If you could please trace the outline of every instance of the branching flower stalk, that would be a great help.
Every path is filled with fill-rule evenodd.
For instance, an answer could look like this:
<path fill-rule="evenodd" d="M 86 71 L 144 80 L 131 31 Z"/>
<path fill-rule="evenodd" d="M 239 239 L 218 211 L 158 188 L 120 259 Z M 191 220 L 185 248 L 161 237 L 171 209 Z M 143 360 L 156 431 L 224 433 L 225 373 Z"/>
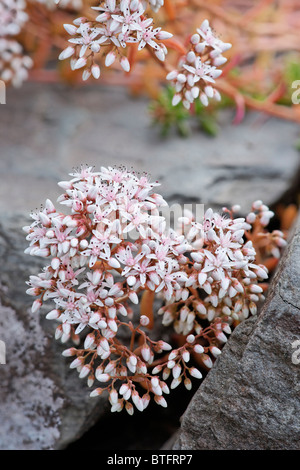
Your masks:
<path fill-rule="evenodd" d="M 138 52 L 146 47 L 158 62 L 164 62 L 168 49 L 162 41 L 170 39 L 172 34 L 158 27 L 153 29 L 153 18 L 145 16 L 147 2 L 136 0 L 108 0 L 105 2 L 101 2 L 99 7 L 91 7 L 101 13 L 94 22 L 81 17 L 75 20 L 73 25 L 65 24 L 65 29 L 73 38 L 69 39 L 70 45 L 58 56 L 61 60 L 71 57 L 71 66 L 73 70 L 83 69 L 82 79 L 87 80 L 91 75 L 98 80 L 100 76 L 100 67 L 94 58 L 98 55 L 105 58 L 105 66 L 110 67 L 115 61 L 117 57 L 124 72 L 130 72 L 131 64 L 124 51 L 136 43 Z M 179 68 L 168 73 L 166 79 L 174 81 L 176 93 L 172 102 L 174 106 L 182 100 L 184 105 L 188 110 L 192 102 L 199 97 L 202 103 L 207 107 L 209 98 L 221 99 L 220 93 L 213 86 L 216 78 L 223 74 L 219 67 L 228 61 L 222 54 L 231 48 L 231 44 L 225 43 L 214 35 L 207 19 L 190 38 L 190 48 L 186 54 L 184 47 L 176 42 L 169 41 L 169 46 L 185 53 L 180 59 Z M 150 2 L 156 11 L 160 4 Z M 165 70 L 171 66 L 164 65 Z"/>
<path fill-rule="evenodd" d="M 204 106 L 208 106 L 209 98 L 213 98 L 218 101 L 222 100 L 220 94 L 214 86 L 215 80 L 222 74 L 222 70 L 218 68 L 228 61 L 222 54 L 226 51 L 231 48 L 231 44 L 222 41 L 214 35 L 209 24 L 208 20 L 205 20 L 195 34 L 190 37 L 190 49 L 185 56 L 182 57 L 179 64 L 180 69 L 171 71 L 166 78 L 175 82 L 175 89 L 176 93 L 173 98 L 172 104 L 175 105 L 182 101 L 185 108 L 189 109 L 194 100 L 199 97 Z"/>
<path fill-rule="evenodd" d="M 173 229 L 167 227 L 166 220 L 161 214 L 161 208 L 168 206 L 162 196 L 154 191 L 158 183 L 152 183 L 147 175 L 140 175 L 122 168 L 102 168 L 97 173 L 90 167 L 83 167 L 71 174 L 71 180 L 58 183 L 64 192 L 57 201 L 66 208 L 66 212 L 59 212 L 48 198 L 42 210 L 32 214 L 33 224 L 24 227 L 29 245 L 25 253 L 47 259 L 49 263 L 40 274 L 30 276 L 27 293 L 35 298 L 31 308 L 34 314 L 52 301 L 52 309 L 45 314 L 47 319 L 58 322 L 54 336 L 64 344 L 70 341 L 74 344 L 63 351 L 63 355 L 72 358 L 70 365 L 92 389 L 91 397 L 107 393 L 112 411 L 121 411 L 124 407 L 130 415 L 137 409 L 142 412 L 152 399 L 163 408 L 167 406 L 166 395 L 181 383 L 189 390 L 194 379 L 201 379 L 203 370 L 209 371 L 235 325 L 257 311 L 257 305 L 263 300 L 268 274 L 265 266 L 256 262 L 255 244 L 257 240 L 264 245 L 261 249 L 274 256 L 279 256 L 279 250 L 286 244 L 282 232 L 267 234 L 265 228 L 273 214 L 261 201 L 256 201 L 246 219 L 234 215 L 239 208 L 226 209 L 220 214 L 208 208 L 202 221 L 196 221 L 192 213 L 186 211 Z M 166 325 L 182 338 L 179 343 L 173 345 L 161 338 Z M 154 299 L 160 302 L 161 307 L 155 315 Z"/>
<path fill-rule="evenodd" d="M 28 15 L 25 11 L 26 4 L 25 0 L 2 0 L 0 4 L 0 78 L 7 83 L 11 84 L 16 87 L 20 86 L 28 77 L 28 71 L 33 65 L 31 58 L 23 53 L 22 45 L 16 40 L 13 37 L 19 34 L 22 28 L 28 19 Z"/>
<path fill-rule="evenodd" d="M 79 18 L 74 21 L 72 26 L 68 24 L 64 25 L 67 32 L 71 35 L 76 37 L 68 40 L 72 45 L 67 47 L 59 56 L 60 59 L 65 59 L 72 56 L 71 65 L 74 70 L 83 68 L 83 80 L 88 79 L 92 74 L 97 80 L 100 76 L 100 69 L 99 65 L 95 60 L 95 55 L 105 56 L 105 66 L 110 67 L 118 57 L 121 66 L 125 72 L 130 72 L 130 62 L 126 54 L 129 45 L 136 44 L 139 51 L 146 47 L 153 51 L 155 55 L 160 61 L 164 61 L 167 53 L 167 49 L 162 41 L 172 37 L 172 34 L 162 30 L 161 27 L 153 28 L 153 18 L 146 16 L 147 2 L 136 0 L 108 0 L 105 2 L 100 2 L 100 6 L 92 8 L 100 13 L 94 21 L 88 21 L 87 18 Z M 150 4 L 157 9 L 157 3 L 155 2 Z"/>
<path fill-rule="evenodd" d="M 199 69 L 200 61 L 190 63 L 193 57 L 190 40 L 207 20 L 216 40 L 223 38 L 235 46 L 226 56 L 230 60 L 223 68 L 223 75 L 210 84 L 192 72 L 198 81 L 193 86 L 184 81 L 181 100 L 189 111 L 185 116 L 202 113 L 192 100 L 199 93 L 201 102 L 206 104 L 212 93 L 215 100 L 210 101 L 210 112 L 226 103 L 236 107 L 235 123 L 241 122 L 248 108 L 285 119 L 300 122 L 299 106 L 291 103 L 292 85 L 299 77 L 299 20 L 297 0 L 242 2 L 238 0 L 214 0 L 207 2 L 196 0 L 135 0 L 127 2 L 116 0 L 106 2 L 94 0 L 2 0 L 0 8 L 0 79 L 15 86 L 20 86 L 28 76 L 30 80 L 54 83 L 63 80 L 69 83 L 85 83 L 89 77 L 101 78 L 101 83 L 127 86 L 134 94 L 147 93 L 155 102 L 155 110 L 152 114 L 153 118 L 163 126 L 181 117 L 180 106 L 165 107 L 159 99 L 168 73 L 177 70 L 179 79 L 171 82 L 179 89 L 182 84 L 181 79 L 188 79 L 186 66 Z M 202 64 L 212 65 L 212 57 L 199 53 Z M 62 51 L 61 58 L 71 58 L 72 71 L 66 63 L 56 60 Z M 69 32 L 72 41 L 66 49 L 66 39 Z M 225 98 L 219 106 L 218 101 L 220 94 Z M 145 33 L 147 38 L 145 46 L 142 37 Z M 203 44 L 203 30 L 200 36 Z M 105 33 L 109 34 L 104 42 Z M 179 96 L 173 99 L 178 102 Z"/>

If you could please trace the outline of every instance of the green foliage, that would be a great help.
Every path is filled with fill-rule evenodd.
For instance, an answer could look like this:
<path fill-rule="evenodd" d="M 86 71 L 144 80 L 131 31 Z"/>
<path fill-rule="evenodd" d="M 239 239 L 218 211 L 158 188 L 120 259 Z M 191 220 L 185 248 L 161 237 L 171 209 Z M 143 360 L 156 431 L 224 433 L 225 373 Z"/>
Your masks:
<path fill-rule="evenodd" d="M 219 129 L 217 123 L 215 114 L 216 114 L 214 109 L 212 108 L 207 108 L 202 104 L 200 100 L 196 100 L 194 106 L 195 112 L 195 116 L 196 116 L 201 129 L 203 131 L 207 134 L 213 137 L 217 135 Z"/>
<path fill-rule="evenodd" d="M 290 56 L 289 56 L 286 62 L 286 64 L 284 78 L 287 85 L 291 86 L 292 83 L 297 80 L 300 80 L 300 62 L 298 54 L 297 56 L 292 55 Z"/>
<path fill-rule="evenodd" d="M 174 95 L 174 90 L 170 85 L 161 92 L 157 100 L 152 102 L 150 105 L 150 112 L 152 116 L 153 122 L 156 126 L 156 124 L 160 125 L 161 129 L 161 133 L 164 137 L 168 135 L 173 127 L 182 137 L 187 137 L 189 134 L 189 129 L 187 125 L 187 121 L 189 117 L 189 113 L 180 102 L 175 108 L 172 104 L 172 99 Z"/>
<path fill-rule="evenodd" d="M 207 108 L 203 106 L 200 100 L 196 100 L 191 108 L 191 112 L 185 109 L 181 102 L 175 106 L 172 105 L 172 99 L 174 95 L 174 88 L 168 85 L 161 93 L 156 101 L 151 102 L 149 107 L 152 118 L 153 124 L 160 126 L 161 134 L 164 137 L 168 136 L 173 129 L 182 137 L 188 137 L 191 132 L 191 127 L 194 122 L 198 123 L 200 129 L 208 135 L 213 136 L 217 136 L 218 128 L 215 115 L 215 109 L 211 106 Z"/>

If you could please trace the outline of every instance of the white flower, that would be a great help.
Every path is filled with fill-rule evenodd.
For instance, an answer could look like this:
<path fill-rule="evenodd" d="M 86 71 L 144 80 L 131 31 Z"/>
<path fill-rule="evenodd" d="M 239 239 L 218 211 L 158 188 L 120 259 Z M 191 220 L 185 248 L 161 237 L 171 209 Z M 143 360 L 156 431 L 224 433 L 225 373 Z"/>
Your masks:
<path fill-rule="evenodd" d="M 24 228 L 29 246 L 25 251 L 34 256 L 40 256 L 49 260 L 42 272 L 29 278 L 27 293 L 35 298 L 32 304 L 32 313 L 38 315 L 44 303 L 51 302 L 46 318 L 58 322 L 54 337 L 64 343 L 72 340 L 77 347 L 66 349 L 63 356 L 73 358 L 70 366 L 91 386 L 95 379 L 106 385 L 92 392 L 90 396 L 98 396 L 107 389 L 112 412 L 117 412 L 124 408 L 132 415 L 134 407 L 143 412 L 152 397 L 161 406 L 167 406 L 164 396 L 183 382 L 188 389 L 192 385 L 186 374 L 201 379 L 200 370 L 187 367 L 192 353 L 196 352 L 207 369 L 211 368 L 230 332 L 230 324 L 256 314 L 258 301 L 263 300 L 263 287 L 258 281 L 267 279 L 267 269 L 255 263 L 255 248 L 250 238 L 251 224 L 243 218 L 233 218 L 233 212 L 224 208 L 224 213 L 207 210 L 202 221 L 197 223 L 192 213 L 185 213 L 183 229 L 188 231 L 189 240 L 178 230 L 167 229 L 165 219 L 158 215 L 160 206 L 166 203 L 161 196 L 153 192 L 158 183 L 152 183 L 147 176 L 140 176 L 123 168 L 102 168 L 97 172 L 91 167 L 86 166 L 72 172 L 71 180 L 58 183 L 64 192 L 58 199 L 59 204 L 68 209 L 68 215 L 58 211 L 49 199 L 43 209 L 32 214 L 33 224 Z M 171 345 L 160 339 L 155 341 L 149 336 L 152 326 L 152 310 L 156 295 L 164 303 L 157 313 L 163 314 L 162 325 L 173 325 L 176 333 L 187 337 L 185 343 L 173 351 Z M 257 200 L 251 209 L 255 216 L 249 218 L 255 223 L 271 216 L 269 208 Z M 262 235 L 273 249 L 283 247 L 283 233 L 277 230 L 268 235 L 264 229 Z M 143 382 L 147 391 L 141 397 L 136 388 Z M 132 310 L 141 301 L 140 316 Z M 164 351 L 171 351 L 164 364 Z M 126 328 L 130 336 L 123 342 Z M 115 389 L 115 382 L 120 386 L 120 394 Z M 161 355 L 158 363 L 154 364 L 157 355 Z M 165 381 L 171 376 L 170 387 Z M 114 9 L 114 3 L 110 2 L 109 7 Z M 134 228 L 137 236 L 132 238 Z"/>
<path fill-rule="evenodd" d="M 28 78 L 28 70 L 32 67 L 33 63 L 31 57 L 23 55 L 23 50 L 21 45 L 17 41 L 4 38 L 0 38 L 0 79 L 7 83 L 11 83 L 15 87 L 20 87 L 24 81 Z"/>
<path fill-rule="evenodd" d="M 76 29 L 76 33 L 80 36 L 69 40 L 70 43 L 81 46 L 79 53 L 79 57 L 83 57 L 89 47 L 93 52 L 100 52 L 100 46 L 104 39 L 99 38 L 98 41 L 96 38 L 99 36 L 100 32 L 95 29 L 91 27 L 90 23 L 83 23 Z"/>
<path fill-rule="evenodd" d="M 23 0 L 1 0 L 0 7 L 0 36 L 14 36 L 19 34 L 24 24 L 28 20 L 28 16 L 25 10 L 26 6 L 26 2 Z"/>
<path fill-rule="evenodd" d="M 73 25 L 65 24 L 65 29 L 73 37 L 68 41 L 73 45 L 64 49 L 59 55 L 59 59 L 63 60 L 71 57 L 71 68 L 75 70 L 83 67 L 83 81 L 92 76 L 97 79 L 100 75 L 100 70 L 99 65 L 95 63 L 95 56 L 101 51 L 101 56 L 105 58 L 105 64 L 108 68 L 113 65 L 118 57 L 121 68 L 128 73 L 130 69 L 130 63 L 124 52 L 128 44 L 138 43 L 138 49 L 140 50 L 147 46 L 151 47 L 159 60 L 164 61 L 167 53 L 167 49 L 161 41 L 169 38 L 173 35 L 160 29 L 160 27 L 153 29 L 153 18 L 149 18 L 145 16 L 146 2 L 138 0 L 111 0 L 101 3 L 99 7 L 91 7 L 95 10 L 100 12 L 95 21 L 89 21 L 85 18 L 81 17 L 74 20 Z M 151 4 L 154 8 L 160 4 L 155 5 Z"/>
<path fill-rule="evenodd" d="M 137 9 L 133 9 L 130 0 L 121 0 L 120 5 L 120 13 L 117 15 L 112 15 L 113 19 L 121 24 L 121 33 L 124 34 L 132 32 L 130 31 L 143 30 L 139 22 L 140 18 L 144 12 L 144 8 L 140 2 Z"/>
<path fill-rule="evenodd" d="M 164 291 L 164 294 L 167 300 L 170 300 L 174 292 L 174 289 L 180 289 L 180 287 L 187 279 L 187 275 L 183 272 L 173 271 L 173 265 L 170 263 L 165 271 L 158 269 L 157 271 L 160 276 L 162 280 L 158 287 L 156 288 L 156 292 Z"/>
<path fill-rule="evenodd" d="M 157 12 L 164 4 L 164 0 L 148 0 L 148 1 L 150 5 L 153 10 L 153 11 Z"/>
<path fill-rule="evenodd" d="M 213 98 L 219 101 L 221 97 L 217 89 L 214 88 L 215 81 L 223 72 L 218 68 L 228 60 L 221 55 L 232 46 L 230 44 L 226 44 L 214 36 L 207 20 L 205 20 L 195 34 L 191 36 L 190 43 L 191 47 L 187 54 L 180 61 L 178 70 L 174 70 L 169 73 L 166 78 L 174 82 L 175 88 L 175 94 L 172 101 L 173 106 L 176 106 L 181 100 L 185 108 L 189 109 L 192 104 L 198 97 L 204 106 L 208 106 L 209 99 Z"/>

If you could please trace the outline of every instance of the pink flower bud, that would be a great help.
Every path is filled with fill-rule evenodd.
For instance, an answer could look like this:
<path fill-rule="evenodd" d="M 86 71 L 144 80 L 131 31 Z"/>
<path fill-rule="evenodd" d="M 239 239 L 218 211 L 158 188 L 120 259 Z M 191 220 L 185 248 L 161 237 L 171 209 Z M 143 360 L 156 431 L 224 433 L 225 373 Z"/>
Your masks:
<path fill-rule="evenodd" d="M 194 45 L 198 44 L 200 41 L 200 35 L 196 33 L 197 34 L 193 34 L 190 39 L 190 42 Z"/>
<path fill-rule="evenodd" d="M 130 64 L 127 58 L 128 57 L 123 56 L 120 61 L 121 66 L 125 72 L 129 72 L 130 70 Z"/>
<path fill-rule="evenodd" d="M 42 300 L 40 299 L 38 299 L 34 301 L 31 308 L 32 313 L 35 313 L 41 308 L 42 304 Z"/>
<path fill-rule="evenodd" d="M 187 336 L 186 341 L 189 343 L 193 343 L 195 340 L 195 336 L 192 334 L 191 334 Z"/>
<path fill-rule="evenodd" d="M 118 394 L 116 390 L 114 389 L 113 388 L 109 395 L 109 399 L 111 403 L 111 404 L 115 404 L 118 403 Z"/>
<path fill-rule="evenodd" d="M 204 354 L 202 354 L 201 357 L 201 359 L 206 367 L 210 369 L 211 367 L 212 369 L 213 364 L 211 359 L 208 355 Z"/>
<path fill-rule="evenodd" d="M 116 269 L 120 268 L 120 264 L 116 259 L 112 257 L 112 258 L 109 259 L 108 264 L 112 267 Z"/>
<path fill-rule="evenodd" d="M 217 332 L 216 335 L 217 338 L 220 342 L 225 343 L 227 342 L 227 337 L 223 334 L 225 333 L 219 332 Z"/>
<path fill-rule="evenodd" d="M 223 326 L 222 324 L 222 328 L 225 333 L 230 334 L 231 334 L 232 331 L 229 325 L 228 324 L 224 324 Z"/>
<path fill-rule="evenodd" d="M 177 75 L 178 75 L 178 71 L 176 70 L 172 70 L 174 71 L 169 72 L 167 76 L 166 77 L 167 80 L 172 80 L 176 79 Z"/>
<path fill-rule="evenodd" d="M 76 348 L 70 347 L 72 348 L 67 349 L 62 352 L 62 355 L 65 357 L 70 357 L 76 354 L 77 351 Z"/>
<path fill-rule="evenodd" d="M 158 38 L 156 39 L 163 40 L 168 39 L 174 36 L 170 33 L 166 31 L 159 31 L 156 36 Z"/>
<path fill-rule="evenodd" d="M 178 385 L 179 386 L 182 380 L 182 379 L 181 375 L 180 377 L 176 378 L 173 379 L 170 386 L 171 389 L 175 389 Z"/>
<path fill-rule="evenodd" d="M 96 79 L 98 79 L 100 76 L 100 67 L 96 64 L 94 64 L 91 69 L 92 76 Z"/>
<path fill-rule="evenodd" d="M 117 401 L 116 403 L 112 404 L 111 411 L 112 412 L 120 412 L 122 410 L 123 406 L 123 402 L 121 401 Z"/>
<path fill-rule="evenodd" d="M 210 350 L 210 351 L 214 357 L 216 357 L 220 355 L 221 354 L 221 350 L 218 348 L 214 346 L 213 346 L 209 348 Z"/>
<path fill-rule="evenodd" d="M 158 344 L 159 348 L 165 351 L 168 351 L 172 349 L 172 346 L 166 342 L 161 340 L 157 342 L 159 343 Z"/>
<path fill-rule="evenodd" d="M 96 373 L 96 379 L 100 382 L 108 382 L 110 379 L 111 378 L 109 374 L 106 373 L 102 374 L 104 373 L 100 374 L 97 374 L 97 370 Z"/>
<path fill-rule="evenodd" d="M 189 63 L 193 63 L 195 61 L 196 57 L 195 53 L 193 51 L 189 51 L 186 57 L 186 58 Z"/>
<path fill-rule="evenodd" d="M 74 54 L 75 50 L 73 47 L 69 46 L 61 52 L 58 58 L 60 59 L 58 60 L 64 60 L 70 57 Z"/>
<path fill-rule="evenodd" d="M 83 57 L 82 57 L 78 59 L 74 65 L 74 70 L 76 70 L 85 66 L 87 62 L 87 59 Z"/>
<path fill-rule="evenodd" d="M 253 202 L 252 207 L 255 210 L 259 210 L 260 208 L 263 204 L 264 203 L 260 200 L 257 200 Z"/>
<path fill-rule="evenodd" d="M 81 370 L 79 374 L 79 378 L 84 378 L 90 373 L 91 367 L 90 365 L 84 365 Z"/>
<path fill-rule="evenodd" d="M 136 390 L 135 389 L 132 393 L 132 400 L 134 404 L 139 411 L 143 411 L 144 409 L 143 401 Z"/>
<path fill-rule="evenodd" d="M 172 372 L 172 374 L 175 379 L 178 379 L 181 373 L 181 369 L 182 370 L 180 365 L 178 364 L 177 364 L 173 367 Z"/>
<path fill-rule="evenodd" d="M 138 297 L 136 293 L 137 292 L 131 291 L 129 294 L 129 298 L 134 304 L 138 304 L 139 300 L 138 301 Z"/>
<path fill-rule="evenodd" d="M 112 51 L 110 51 L 107 55 L 105 61 L 105 66 L 108 67 L 112 65 L 115 61 L 116 57 L 116 54 Z"/>
<path fill-rule="evenodd" d="M 69 367 L 72 369 L 74 369 L 82 365 L 84 360 L 82 357 L 77 357 L 76 359 L 72 361 Z"/>
<path fill-rule="evenodd" d="M 255 293 L 262 293 L 263 291 L 263 289 L 261 288 L 262 287 L 256 284 L 252 284 L 249 286 L 250 292 Z"/>
<path fill-rule="evenodd" d="M 165 59 L 165 54 L 163 48 L 158 48 L 160 49 L 155 50 L 155 52 L 154 52 L 156 56 L 159 60 L 164 61 Z"/>
<path fill-rule="evenodd" d="M 198 379 L 201 379 L 202 378 L 202 374 L 201 373 L 197 368 L 193 367 L 189 369 L 189 371 L 190 375 Z"/>
<path fill-rule="evenodd" d="M 190 379 L 188 378 L 187 377 L 184 381 L 184 384 L 187 390 L 191 390 L 192 386 L 192 383 Z"/>
<path fill-rule="evenodd" d="M 63 25 L 66 31 L 71 35 L 72 35 L 76 34 L 77 30 L 77 27 L 74 25 L 69 24 L 65 24 Z"/>
<path fill-rule="evenodd" d="M 198 281 L 200 286 L 201 286 L 206 282 L 207 278 L 207 274 L 202 272 L 201 271 L 198 275 Z"/>
<path fill-rule="evenodd" d="M 150 401 L 150 396 L 148 394 L 144 394 L 142 398 L 143 405 L 143 409 L 147 409 L 146 408 L 148 405 Z"/>
<path fill-rule="evenodd" d="M 102 338 L 99 343 L 99 344 L 104 351 L 109 352 L 110 350 L 109 344 L 107 340 L 105 339 L 107 338 Z"/>
<path fill-rule="evenodd" d="M 133 415 L 134 411 L 134 408 L 132 404 L 128 402 L 125 404 L 125 408 L 129 415 Z"/>
<path fill-rule="evenodd" d="M 176 362 L 173 360 L 168 360 L 167 365 L 168 368 L 171 369 L 176 365 Z"/>
<path fill-rule="evenodd" d="M 202 354 L 204 351 L 203 345 L 202 347 L 200 344 L 196 344 L 194 347 L 194 351 L 197 353 Z"/>
<path fill-rule="evenodd" d="M 122 305 L 120 305 L 122 304 L 118 305 L 118 311 L 121 315 L 126 317 L 127 316 L 127 312 L 126 308 Z"/>
<path fill-rule="evenodd" d="M 150 354 L 151 352 L 149 346 L 146 344 L 144 344 L 141 350 L 141 352 L 143 359 L 147 362 L 148 362 L 150 358 Z"/>
<path fill-rule="evenodd" d="M 51 200 L 49 199 L 47 199 L 45 203 L 45 208 L 48 214 L 53 213 L 55 213 L 56 212 L 55 207 Z"/>
<path fill-rule="evenodd" d="M 59 310 L 55 309 L 53 310 L 52 310 L 46 315 L 46 319 L 50 320 L 57 319 L 60 317 L 61 312 Z"/>
<path fill-rule="evenodd" d="M 127 284 L 131 287 L 132 287 L 136 284 L 136 280 L 135 276 L 129 276 L 127 279 Z"/>
<path fill-rule="evenodd" d="M 206 107 L 208 106 L 209 102 L 206 94 L 202 92 L 200 95 L 200 100 L 202 104 Z"/>
<path fill-rule="evenodd" d="M 150 322 L 149 318 L 147 316 L 143 315 L 140 318 L 140 324 L 143 326 L 147 326 Z"/>
<path fill-rule="evenodd" d="M 94 390 L 90 393 L 90 397 L 96 397 L 102 394 L 103 390 L 104 389 L 98 388 Z"/>
<path fill-rule="evenodd" d="M 189 362 L 190 358 L 190 353 L 188 351 L 184 351 L 182 354 L 182 359 L 183 357 L 184 362 Z"/>
<path fill-rule="evenodd" d="M 175 106 L 180 102 L 182 98 L 180 94 L 175 94 L 173 97 L 172 101 L 172 105 Z"/>
<path fill-rule="evenodd" d="M 84 343 L 84 349 L 89 349 L 94 345 L 95 337 L 93 333 L 89 333 L 86 337 Z"/>
<path fill-rule="evenodd" d="M 159 405 L 166 408 L 167 407 L 167 403 L 164 397 L 155 395 L 154 398 L 155 402 Z"/>

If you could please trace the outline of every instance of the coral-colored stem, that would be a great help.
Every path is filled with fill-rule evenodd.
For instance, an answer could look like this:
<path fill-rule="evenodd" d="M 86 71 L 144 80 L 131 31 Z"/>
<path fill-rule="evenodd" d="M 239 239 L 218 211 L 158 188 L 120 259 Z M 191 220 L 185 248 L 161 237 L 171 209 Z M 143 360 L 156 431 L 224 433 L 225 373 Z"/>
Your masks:
<path fill-rule="evenodd" d="M 164 4 L 165 6 L 165 8 L 168 18 L 170 21 L 174 21 L 176 18 L 176 12 L 175 7 L 173 1 L 174 0 L 165 0 Z"/>

